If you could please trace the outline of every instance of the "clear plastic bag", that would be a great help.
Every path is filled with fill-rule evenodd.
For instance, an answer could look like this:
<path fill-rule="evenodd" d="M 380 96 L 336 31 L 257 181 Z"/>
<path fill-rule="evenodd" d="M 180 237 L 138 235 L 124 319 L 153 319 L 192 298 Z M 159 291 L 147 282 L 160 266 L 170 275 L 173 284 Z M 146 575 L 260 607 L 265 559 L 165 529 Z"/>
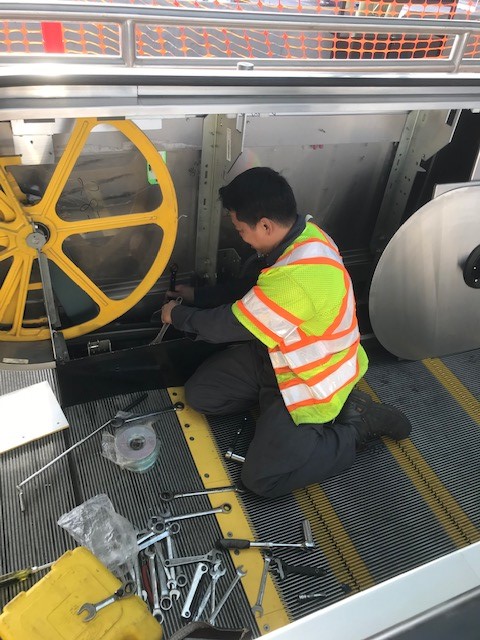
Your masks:
<path fill-rule="evenodd" d="M 88 500 L 71 511 L 62 515 L 58 521 L 58 525 L 65 529 L 79 544 L 89 549 L 109 570 L 118 575 L 122 574 L 121 566 L 127 562 L 134 554 L 138 553 L 137 542 L 137 532 L 131 523 L 125 518 L 116 512 L 108 496 L 103 493 Z"/>

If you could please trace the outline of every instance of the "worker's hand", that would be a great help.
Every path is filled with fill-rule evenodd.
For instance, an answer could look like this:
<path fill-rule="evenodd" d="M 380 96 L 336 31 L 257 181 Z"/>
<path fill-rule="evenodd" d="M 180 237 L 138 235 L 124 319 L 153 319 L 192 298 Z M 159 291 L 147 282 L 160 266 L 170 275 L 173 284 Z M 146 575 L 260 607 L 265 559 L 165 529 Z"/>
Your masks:
<path fill-rule="evenodd" d="M 171 300 L 162 307 L 161 319 L 163 323 L 165 323 L 172 324 L 172 320 L 171 315 L 172 309 L 182 303 L 175 301 L 177 300 Z"/>
<path fill-rule="evenodd" d="M 186 285 L 177 285 L 175 291 L 167 291 L 166 295 L 169 298 L 173 298 L 182 297 L 183 301 L 189 304 L 193 304 L 194 300 L 194 287 Z"/>

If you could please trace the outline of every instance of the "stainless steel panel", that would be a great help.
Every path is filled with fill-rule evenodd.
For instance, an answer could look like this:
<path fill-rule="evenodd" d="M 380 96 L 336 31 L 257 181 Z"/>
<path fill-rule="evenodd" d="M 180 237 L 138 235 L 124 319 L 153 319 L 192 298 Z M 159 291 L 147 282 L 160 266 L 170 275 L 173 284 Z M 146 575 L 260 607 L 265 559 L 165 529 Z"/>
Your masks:
<path fill-rule="evenodd" d="M 429 202 L 412 216 L 398 231 L 387 246 L 377 266 L 372 282 L 369 301 L 372 326 L 377 338 L 386 349 L 401 358 L 414 360 L 471 350 L 480 346 L 480 289 L 468 288 L 463 279 L 463 266 L 468 256 L 480 243 L 480 186 L 467 186 L 446 193 Z"/>
<path fill-rule="evenodd" d="M 245 140 L 245 145 L 259 147 L 277 145 L 306 145 L 307 149 L 310 145 L 348 144 L 393 141 L 397 142 L 400 138 L 405 125 L 406 113 L 396 113 L 391 115 L 383 114 L 380 118 L 376 115 L 365 114 L 349 118 L 337 115 L 323 116 L 313 116 L 309 118 L 294 116 L 274 116 L 269 118 L 267 125 L 265 118 L 248 116 Z"/>
<path fill-rule="evenodd" d="M 229 176 L 229 180 L 245 170 L 254 166 L 269 166 L 280 172 L 290 183 L 295 193 L 299 213 L 311 214 L 316 222 L 332 235 L 342 250 L 368 247 L 375 222 L 375 218 L 382 196 L 394 150 L 394 142 L 360 143 L 344 144 L 281 146 L 273 134 L 270 147 L 248 147 L 240 157 Z M 228 217 L 223 215 L 220 239 L 220 248 L 234 247 L 243 258 L 252 251 L 240 241 Z M 381 127 L 389 121 L 390 115 L 378 115 L 377 120 Z M 356 117 L 344 116 L 345 127 L 350 128 Z M 263 119 L 265 131 L 269 132 L 271 119 Z"/>

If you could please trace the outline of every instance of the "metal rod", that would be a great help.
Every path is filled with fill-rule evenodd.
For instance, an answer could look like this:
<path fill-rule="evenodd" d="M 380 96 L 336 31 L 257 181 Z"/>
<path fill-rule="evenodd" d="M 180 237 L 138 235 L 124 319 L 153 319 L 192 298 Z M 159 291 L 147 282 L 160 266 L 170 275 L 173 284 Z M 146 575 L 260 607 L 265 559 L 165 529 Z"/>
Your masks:
<path fill-rule="evenodd" d="M 456 37 L 450 51 L 450 58 L 454 65 L 454 71 L 458 72 L 471 34 L 470 32 L 466 32 Z"/>
<path fill-rule="evenodd" d="M 60 15 L 65 21 L 89 21 L 103 23 L 114 22 L 123 23 L 129 20 L 143 24 L 160 24 L 165 25 L 237 28 L 280 29 L 327 31 L 417 34 L 461 34 L 466 30 L 474 32 L 480 31 L 480 25 L 466 20 L 454 20 L 422 18 L 409 18 L 404 20 L 396 18 L 351 16 L 346 17 L 313 15 L 309 16 L 287 13 L 263 12 L 259 13 L 244 11 L 240 14 L 229 10 L 209 10 L 166 7 L 103 5 L 97 11 L 90 5 L 81 6 L 76 2 L 41 2 L 37 3 L 30 1 L 5 2 L 0 0 L 0 18 L 16 20 L 58 20 Z"/>
<path fill-rule="evenodd" d="M 111 418 L 87 436 L 70 447 L 48 463 L 32 474 L 17 485 L 16 486 L 20 503 L 21 511 L 25 511 L 25 507 L 23 499 L 23 486 L 42 473 L 69 453 L 92 437 L 112 422 L 113 418 Z M 136 406 L 141 402 L 148 397 L 148 394 L 143 394 L 142 396 L 131 403 L 123 411 L 128 411 Z"/>
<path fill-rule="evenodd" d="M 126 66 L 130 68 L 135 66 L 136 56 L 135 26 L 135 23 L 129 19 L 122 23 L 121 28 L 121 52 L 122 58 Z"/>

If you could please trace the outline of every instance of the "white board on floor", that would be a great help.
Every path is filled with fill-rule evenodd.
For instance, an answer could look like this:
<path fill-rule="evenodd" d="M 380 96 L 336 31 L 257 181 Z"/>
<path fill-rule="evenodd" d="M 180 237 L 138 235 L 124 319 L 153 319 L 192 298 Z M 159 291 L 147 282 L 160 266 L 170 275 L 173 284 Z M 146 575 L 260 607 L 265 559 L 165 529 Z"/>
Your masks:
<path fill-rule="evenodd" d="M 4 452 L 60 430 L 68 426 L 67 420 L 48 382 L 44 381 L 16 391 L 0 396 L 0 453 Z"/>

